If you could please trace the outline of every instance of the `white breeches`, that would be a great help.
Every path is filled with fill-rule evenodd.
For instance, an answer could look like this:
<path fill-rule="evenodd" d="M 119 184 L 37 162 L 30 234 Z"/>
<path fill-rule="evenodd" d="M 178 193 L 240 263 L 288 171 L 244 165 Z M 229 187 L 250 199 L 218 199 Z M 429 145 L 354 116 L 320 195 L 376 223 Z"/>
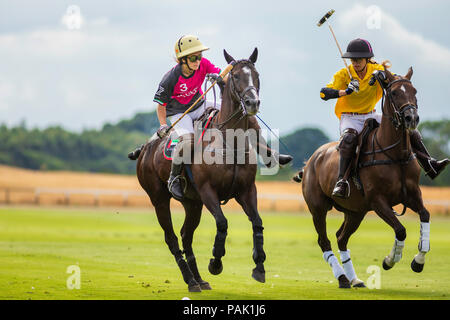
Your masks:
<path fill-rule="evenodd" d="M 340 134 L 341 136 L 344 131 L 344 130 L 350 128 L 355 130 L 359 133 L 361 132 L 364 126 L 365 121 L 370 118 L 374 118 L 379 123 L 381 123 L 382 114 L 374 112 L 374 113 L 367 114 L 361 115 L 343 114 L 341 115 L 340 124 Z"/>
<path fill-rule="evenodd" d="M 206 100 L 202 105 L 193 111 L 188 113 L 178 122 L 174 128 L 178 136 L 182 136 L 186 134 L 194 134 L 194 121 L 198 120 L 202 115 L 208 107 L 214 107 L 214 100 Z M 170 122 L 173 123 L 179 119 L 184 113 L 180 113 L 169 117 Z M 217 98 L 215 108 L 220 110 L 221 106 L 221 100 Z"/>

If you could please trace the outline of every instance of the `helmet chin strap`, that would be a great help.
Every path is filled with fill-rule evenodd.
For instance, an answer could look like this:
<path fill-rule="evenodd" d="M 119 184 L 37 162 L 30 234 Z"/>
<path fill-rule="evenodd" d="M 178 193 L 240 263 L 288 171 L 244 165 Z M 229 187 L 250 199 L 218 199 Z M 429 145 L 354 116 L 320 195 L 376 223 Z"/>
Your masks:
<path fill-rule="evenodd" d="M 192 73 L 195 71 L 195 70 L 191 68 L 190 67 L 189 65 L 186 57 L 183 57 L 182 60 L 183 62 L 187 67 L 191 74 Z"/>

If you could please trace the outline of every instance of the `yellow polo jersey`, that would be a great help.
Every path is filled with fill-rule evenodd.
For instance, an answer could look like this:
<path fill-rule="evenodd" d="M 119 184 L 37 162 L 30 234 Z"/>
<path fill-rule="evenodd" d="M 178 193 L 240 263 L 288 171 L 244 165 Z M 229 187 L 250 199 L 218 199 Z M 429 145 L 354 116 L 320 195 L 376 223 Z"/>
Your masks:
<path fill-rule="evenodd" d="M 336 116 L 340 119 L 342 112 L 368 113 L 374 109 L 376 104 L 382 98 L 382 88 L 378 82 L 372 86 L 369 85 L 369 81 L 372 77 L 372 73 L 376 70 L 384 70 L 384 66 L 377 64 L 367 63 L 367 72 L 364 79 L 360 79 L 354 69 L 352 64 L 349 66 L 350 72 L 353 78 L 359 80 L 360 88 L 359 92 L 354 92 L 349 95 L 339 97 L 336 102 L 335 111 Z M 326 87 L 338 90 L 346 90 L 351 80 L 345 67 L 337 72 L 333 77 L 333 80 Z"/>

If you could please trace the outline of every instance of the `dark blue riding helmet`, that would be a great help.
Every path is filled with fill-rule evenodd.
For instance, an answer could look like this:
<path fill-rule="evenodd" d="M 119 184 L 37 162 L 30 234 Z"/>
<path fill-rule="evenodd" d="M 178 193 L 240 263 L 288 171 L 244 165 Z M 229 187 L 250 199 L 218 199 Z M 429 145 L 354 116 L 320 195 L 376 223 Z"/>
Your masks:
<path fill-rule="evenodd" d="M 355 59 L 362 58 L 370 58 L 374 56 L 373 52 L 372 47 L 368 41 L 360 38 L 352 40 L 348 45 L 347 48 L 347 52 L 345 52 L 342 56 L 342 58 L 351 58 Z"/>

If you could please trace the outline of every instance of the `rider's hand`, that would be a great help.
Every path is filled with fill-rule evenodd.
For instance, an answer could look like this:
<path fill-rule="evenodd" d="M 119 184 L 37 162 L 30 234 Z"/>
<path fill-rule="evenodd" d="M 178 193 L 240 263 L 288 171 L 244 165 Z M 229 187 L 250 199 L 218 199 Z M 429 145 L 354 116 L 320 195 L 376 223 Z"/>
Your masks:
<path fill-rule="evenodd" d="M 159 129 L 158 128 L 157 133 L 158 137 L 162 138 L 168 134 L 167 129 L 170 127 L 166 124 L 162 125 L 161 125 Z"/>
<path fill-rule="evenodd" d="M 212 73 L 208 73 L 210 74 L 206 74 L 206 77 L 212 80 L 212 82 L 215 81 L 217 81 L 217 83 L 223 83 L 223 78 L 218 74 Z"/>
<path fill-rule="evenodd" d="M 372 75 L 371 79 L 369 81 L 369 85 L 374 85 L 377 80 L 379 81 L 381 86 L 384 87 L 386 84 L 387 79 L 386 76 L 385 72 L 381 70 L 377 70 L 373 72 Z"/>
<path fill-rule="evenodd" d="M 347 89 L 345 91 L 347 95 L 348 95 L 354 92 L 359 92 L 359 81 L 355 79 L 352 79 L 349 84 Z"/>

